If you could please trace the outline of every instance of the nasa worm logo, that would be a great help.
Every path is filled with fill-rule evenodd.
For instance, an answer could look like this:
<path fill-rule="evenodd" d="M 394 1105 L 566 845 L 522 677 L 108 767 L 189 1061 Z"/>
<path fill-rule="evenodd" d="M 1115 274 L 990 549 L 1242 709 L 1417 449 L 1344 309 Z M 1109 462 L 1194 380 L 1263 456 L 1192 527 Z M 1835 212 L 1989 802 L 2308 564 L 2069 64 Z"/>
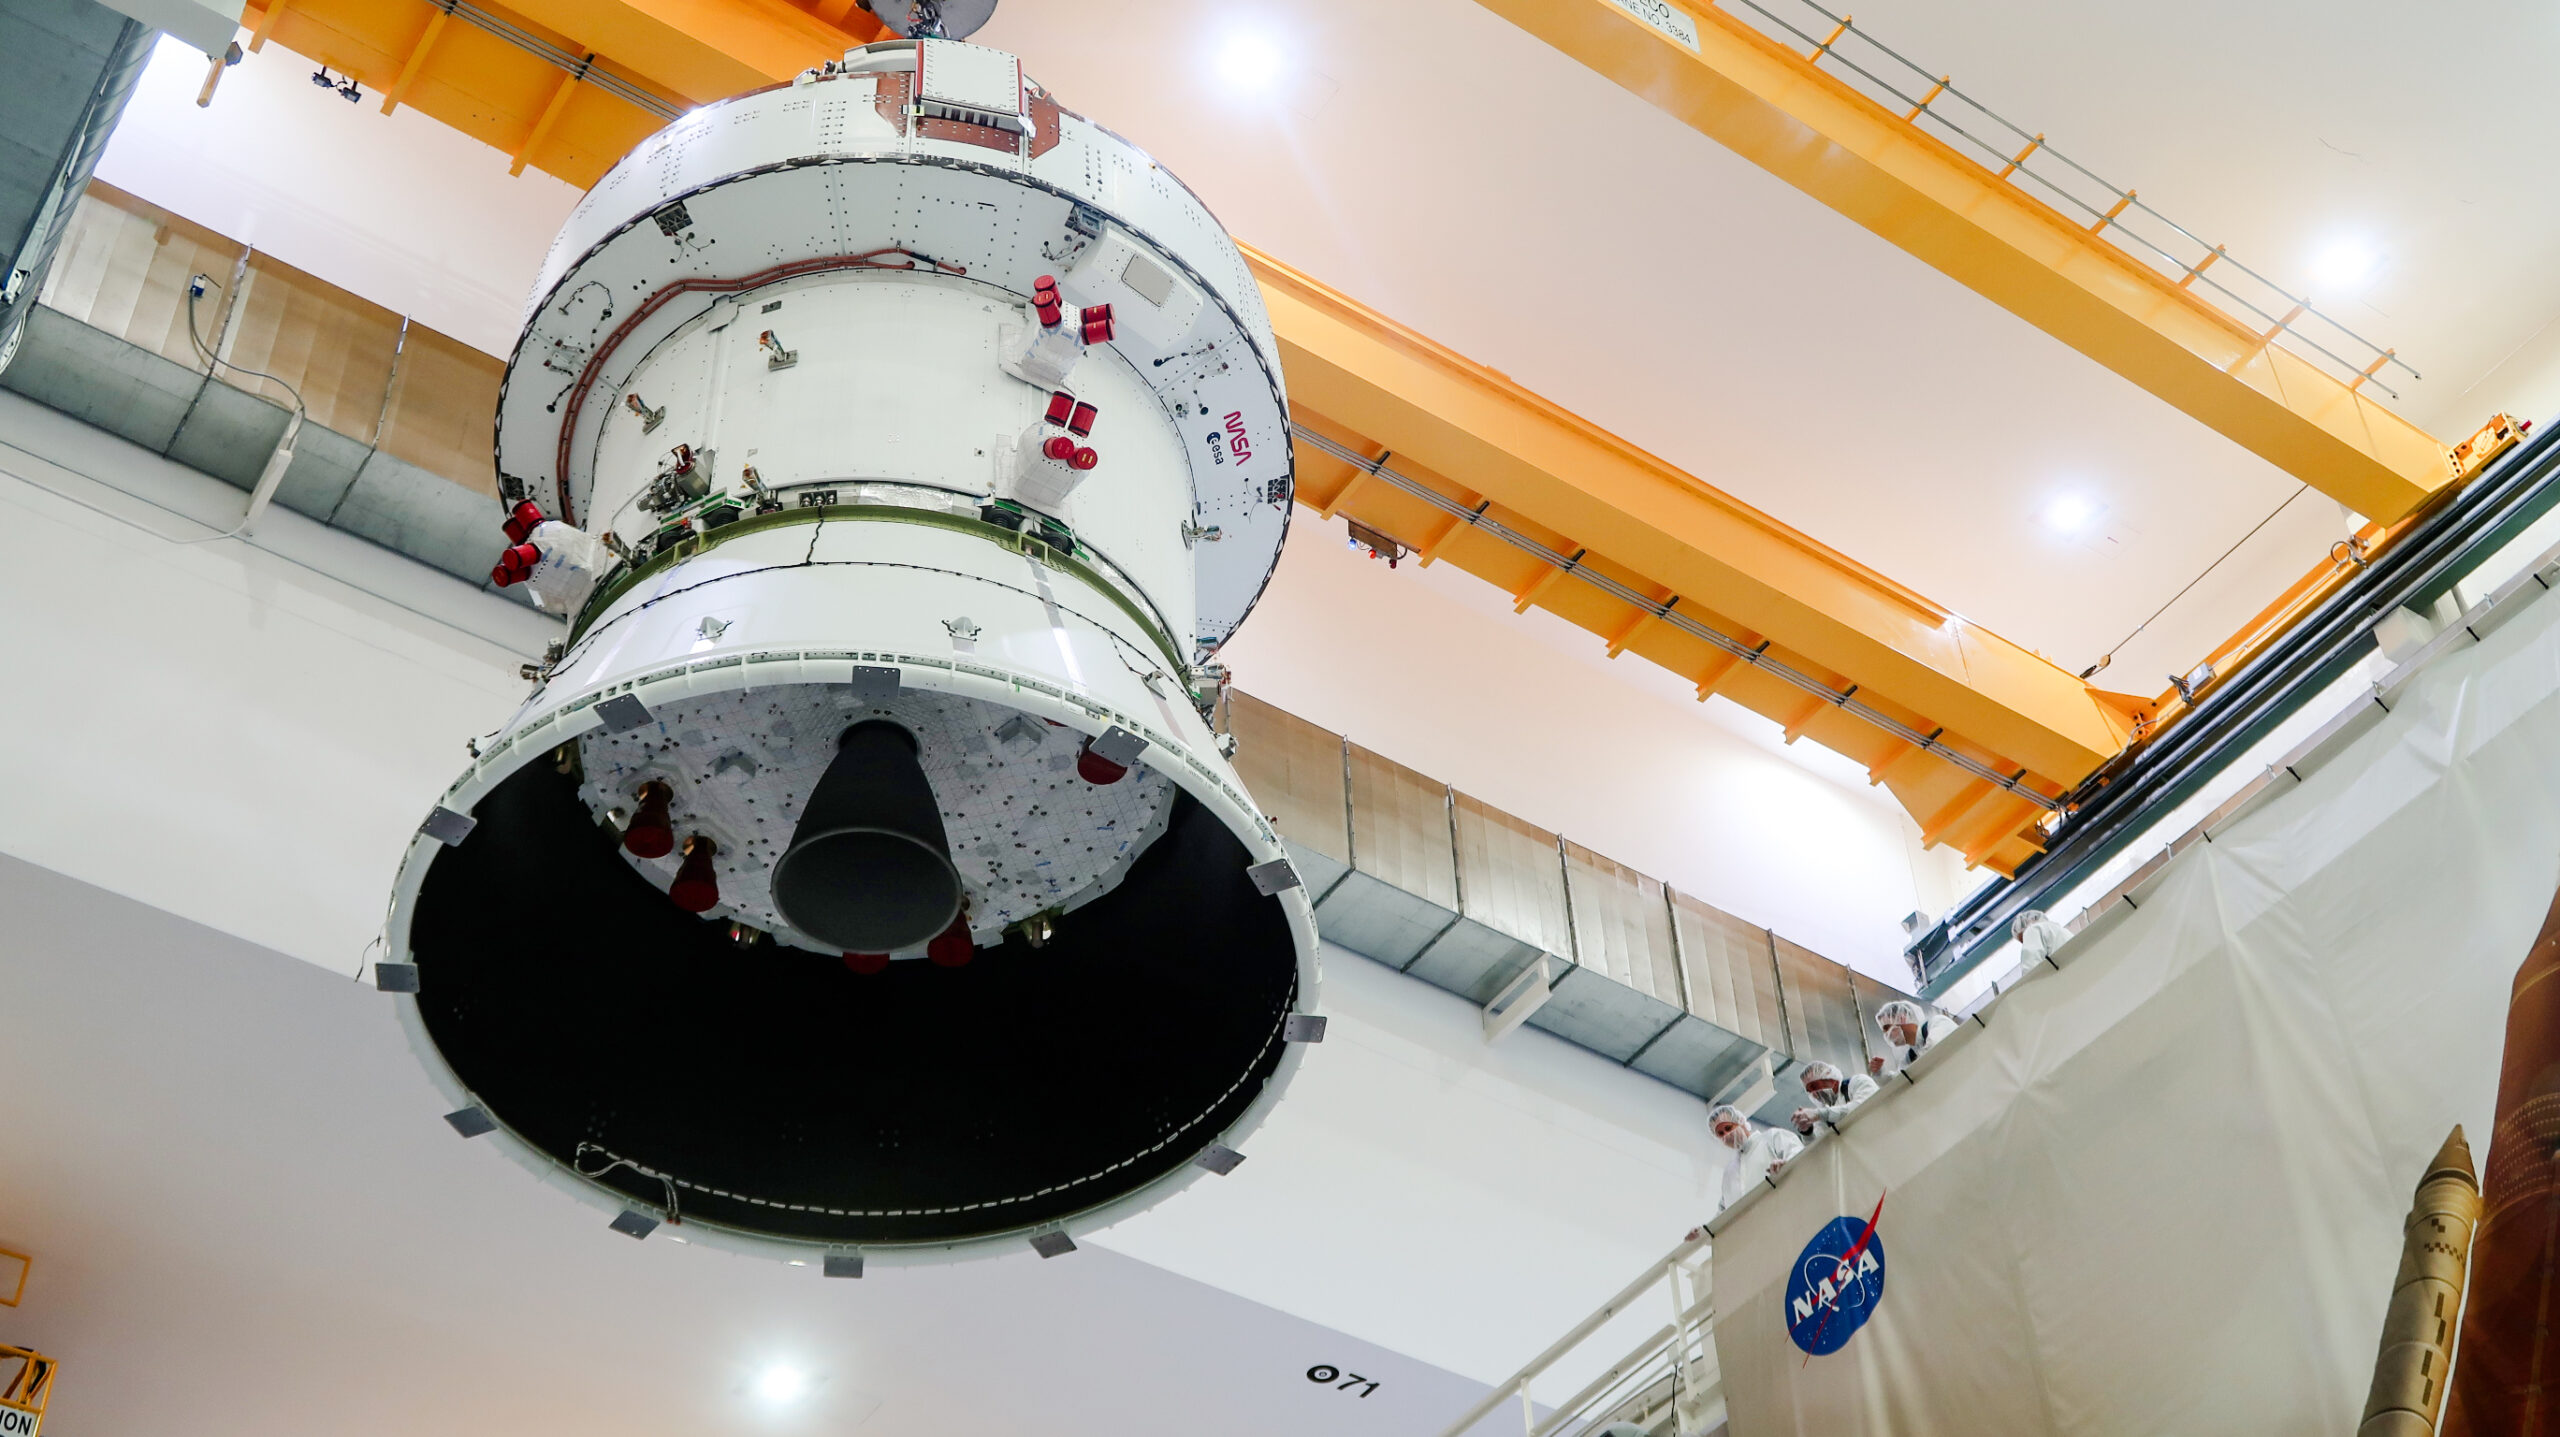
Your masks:
<path fill-rule="evenodd" d="M 1884 1293 L 1886 1253 L 1874 1230 L 1882 1205 L 1880 1200 L 1876 1214 L 1863 1221 L 1850 1216 L 1836 1217 L 1816 1234 L 1796 1260 L 1784 1293 L 1785 1313 L 1790 1339 L 1808 1355 L 1826 1355 L 1838 1351 L 1873 1315 Z"/>

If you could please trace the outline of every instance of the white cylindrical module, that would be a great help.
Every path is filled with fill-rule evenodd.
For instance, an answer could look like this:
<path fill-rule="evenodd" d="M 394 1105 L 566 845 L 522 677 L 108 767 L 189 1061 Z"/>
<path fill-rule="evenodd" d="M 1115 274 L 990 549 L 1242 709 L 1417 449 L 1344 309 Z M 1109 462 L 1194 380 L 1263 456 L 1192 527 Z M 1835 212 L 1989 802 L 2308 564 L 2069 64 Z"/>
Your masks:
<path fill-rule="evenodd" d="M 1034 1245 L 1046 1253 L 1235 1159 L 1317 1025 L 1314 913 L 1277 836 L 1227 766 L 1210 719 L 1222 675 L 1211 660 L 1267 582 L 1289 520 L 1291 465 L 1284 396 L 1260 295 L 1235 246 L 1187 188 L 1136 148 L 1059 106 L 1004 52 L 926 38 L 871 45 L 796 81 L 700 109 L 645 143 L 586 196 L 552 250 L 507 373 L 496 430 L 510 545 L 494 576 L 525 579 L 572 627 L 531 698 L 444 797 L 409 852 L 392 901 L 385 982 L 458 1118 L 541 1174 L 617 1212 L 626 1231 L 674 1221 L 696 1238 L 790 1254 L 914 1261 Z"/>

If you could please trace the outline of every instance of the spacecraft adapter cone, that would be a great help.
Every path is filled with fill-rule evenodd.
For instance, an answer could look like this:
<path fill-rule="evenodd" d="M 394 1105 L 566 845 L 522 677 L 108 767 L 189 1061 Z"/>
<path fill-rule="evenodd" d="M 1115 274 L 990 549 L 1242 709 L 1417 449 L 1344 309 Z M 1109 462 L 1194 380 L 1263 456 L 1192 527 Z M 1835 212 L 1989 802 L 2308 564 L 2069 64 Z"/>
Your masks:
<path fill-rule="evenodd" d="M 795 929 L 846 953 L 887 953 L 927 943 L 959 918 L 964 894 L 932 787 L 919 762 L 920 745 L 912 733 L 886 720 L 868 720 L 845 730 L 834 758 L 804 806 L 789 847 L 773 867 L 774 906 Z"/>
<path fill-rule="evenodd" d="M 1016 1251 L 1108 1224 L 1201 1177 L 1205 1153 L 1246 1146 L 1297 1068 L 1319 977 L 1313 908 L 1278 835 L 1226 761 L 1215 654 L 1262 592 L 1287 531 L 1293 479 L 1284 392 L 1259 291 L 1234 244 L 1186 187 L 1141 151 L 1061 106 L 1002 52 L 933 37 L 871 44 L 793 82 L 701 108 L 642 143 L 575 210 L 539 281 L 500 396 L 495 455 L 511 542 L 541 555 L 497 570 L 568 622 L 532 693 L 437 803 L 401 867 L 385 937 L 397 1008 L 432 1081 L 512 1160 L 598 1207 L 678 1224 L 689 1240 L 796 1258 L 853 1253 L 880 1264 Z"/>

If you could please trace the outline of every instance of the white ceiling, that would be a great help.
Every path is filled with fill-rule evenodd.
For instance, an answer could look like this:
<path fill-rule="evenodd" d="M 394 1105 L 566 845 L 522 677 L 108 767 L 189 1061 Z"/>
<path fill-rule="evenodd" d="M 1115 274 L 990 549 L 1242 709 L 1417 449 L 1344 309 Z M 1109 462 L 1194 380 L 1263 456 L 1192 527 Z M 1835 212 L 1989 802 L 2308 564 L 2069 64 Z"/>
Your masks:
<path fill-rule="evenodd" d="M 1210 4 L 1203 0 L 1011 1 L 979 38 L 1014 49 L 1067 100 L 1156 150 L 1243 237 L 2075 671 L 2097 660 L 2261 523 L 2278 515 L 2120 655 L 2104 682 L 2153 692 L 2325 555 L 2345 526 L 2336 505 L 2294 481 L 1466 0 Z M 2535 78 L 2560 56 L 2560 18 L 2525 4 L 2272 6 L 1888 3 L 1861 8 L 1864 28 L 1982 98 L 2279 279 L 2307 287 L 2317 254 L 2339 239 L 2370 245 L 2384 260 L 2365 292 L 2321 298 L 2430 376 L 2407 389 L 2412 416 L 2454 435 L 2502 405 L 2533 415 L 2560 400 L 2560 277 L 2539 261 L 2560 200 L 2527 179 L 2560 104 Z M 300 58 L 272 48 L 229 77 L 213 113 L 191 105 L 202 62 L 186 56 L 153 75 L 102 166 L 104 175 L 479 344 L 500 349 L 569 190 L 545 177 L 505 178 L 503 157 L 409 113 L 386 118 L 303 83 Z M 1269 35 L 1294 68 L 1269 97 L 1226 94 L 1214 57 L 1237 32 Z M 2079 534 L 2058 534 L 2046 515 L 2068 497 L 2096 515 Z"/>
<path fill-rule="evenodd" d="M 2441 436 L 2458 440 L 2502 406 L 2540 420 L 2558 403 L 2547 344 L 2504 362 L 2560 315 L 2560 270 L 2548 263 L 2560 199 L 2536 168 L 2560 115 L 2550 73 L 2560 54 L 2560 10 L 2519 0 L 2451 0 L 2417 7 L 2372 0 L 2266 0 L 2243 6 L 2179 0 L 2132 6 L 2035 4 L 2032 0 L 1871 0 L 1856 7 L 1859 19 L 1925 67 L 1945 71 L 1988 104 L 2043 131 L 2103 176 L 2140 188 L 2144 199 L 2410 361 L 2426 378 L 2402 385 L 2403 411 Z M 2341 240 L 2367 246 L 2381 261 L 2366 283 L 2322 286 L 2319 257 Z"/>

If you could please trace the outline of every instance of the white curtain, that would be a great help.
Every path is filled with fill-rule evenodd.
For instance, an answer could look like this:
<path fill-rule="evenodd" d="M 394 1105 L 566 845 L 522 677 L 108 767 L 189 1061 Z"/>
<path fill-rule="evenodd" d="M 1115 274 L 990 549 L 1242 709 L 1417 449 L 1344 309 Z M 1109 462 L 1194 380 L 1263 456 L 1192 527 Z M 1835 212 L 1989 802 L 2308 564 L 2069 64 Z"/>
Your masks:
<path fill-rule="evenodd" d="M 2475 647 L 2441 659 L 2398 698 L 2391 715 L 2296 787 L 2179 856 L 2129 916 L 2084 936 L 1925 1064 L 1796 1161 L 1780 1183 L 1728 1217 L 1714 1241 L 1717 1337 L 1735 1437 L 1882 1437 L 1886 1434 L 2347 1434 L 2359 1417 L 2415 1179 L 2456 1121 L 2485 1160 L 2509 985 L 2560 880 L 2560 602 L 2544 598 Z M 1837 1355 L 1808 1358 L 1789 1340 L 1780 1294 L 1800 1251 L 1834 1217 L 1865 1219 L 1882 1194 L 1886 1287 L 1872 1318 Z"/>

